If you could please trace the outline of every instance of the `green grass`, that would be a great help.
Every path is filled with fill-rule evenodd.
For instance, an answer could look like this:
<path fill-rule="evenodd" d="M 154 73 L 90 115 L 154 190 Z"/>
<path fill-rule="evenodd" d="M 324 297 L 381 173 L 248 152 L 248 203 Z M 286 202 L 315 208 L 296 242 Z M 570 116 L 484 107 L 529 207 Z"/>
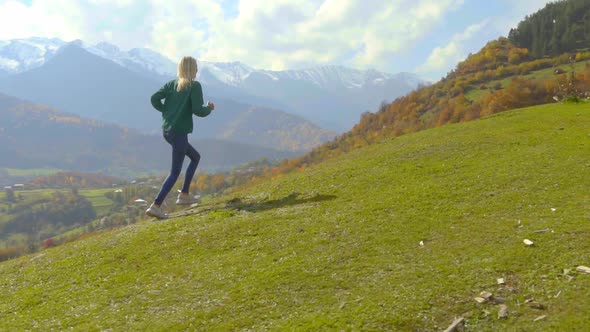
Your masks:
<path fill-rule="evenodd" d="M 235 330 L 314 331 L 318 330 L 419 331 L 444 330 L 457 315 L 467 317 L 467 331 L 582 331 L 590 325 L 590 276 L 571 272 L 571 281 L 561 270 L 590 264 L 590 104 L 573 105 L 550 105 L 500 114 L 486 119 L 430 130 L 389 140 L 233 194 L 206 202 L 165 222 L 145 222 L 0 264 L 0 330 L 72 329 L 81 331 L 116 330 L 190 330 L 231 331 Z M 484 290 L 506 298 L 511 313 L 507 320 L 497 320 L 497 306 L 477 303 L 472 299 Z M 548 307 L 543 312 L 524 305 L 525 294 Z M 505 277 L 508 287 L 497 286 L 496 278 Z M 536 242 L 532 248 L 523 245 L 525 237 Z M 547 315 L 544 320 L 533 322 L 539 315 Z"/>

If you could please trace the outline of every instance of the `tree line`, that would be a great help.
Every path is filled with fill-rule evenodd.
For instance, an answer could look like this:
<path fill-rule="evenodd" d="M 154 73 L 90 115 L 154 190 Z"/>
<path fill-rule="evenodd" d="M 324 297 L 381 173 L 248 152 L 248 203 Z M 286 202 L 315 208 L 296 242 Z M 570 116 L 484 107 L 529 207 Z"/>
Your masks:
<path fill-rule="evenodd" d="M 559 1 L 547 4 L 545 8 L 527 17 L 518 24 L 517 28 L 511 29 L 508 37 L 516 46 L 528 49 L 533 57 L 540 58 L 547 56 L 556 56 L 566 52 L 573 52 L 577 50 L 586 49 L 590 47 L 590 0 L 568 0 L 566 1 Z"/>

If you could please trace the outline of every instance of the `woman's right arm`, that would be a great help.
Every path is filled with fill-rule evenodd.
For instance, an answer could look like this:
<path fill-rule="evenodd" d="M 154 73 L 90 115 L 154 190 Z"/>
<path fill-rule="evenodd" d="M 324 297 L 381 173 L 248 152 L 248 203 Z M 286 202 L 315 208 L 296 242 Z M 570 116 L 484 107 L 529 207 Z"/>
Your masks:
<path fill-rule="evenodd" d="M 151 103 L 154 108 L 160 112 L 163 112 L 164 108 L 164 106 L 161 100 L 166 98 L 167 85 L 169 84 L 166 84 L 159 90 L 151 96 Z"/>
<path fill-rule="evenodd" d="M 193 85 L 191 92 L 192 112 L 195 115 L 201 117 L 206 117 L 211 113 L 212 109 L 209 105 L 203 105 L 204 103 L 202 89 L 200 83 L 195 81 Z"/>

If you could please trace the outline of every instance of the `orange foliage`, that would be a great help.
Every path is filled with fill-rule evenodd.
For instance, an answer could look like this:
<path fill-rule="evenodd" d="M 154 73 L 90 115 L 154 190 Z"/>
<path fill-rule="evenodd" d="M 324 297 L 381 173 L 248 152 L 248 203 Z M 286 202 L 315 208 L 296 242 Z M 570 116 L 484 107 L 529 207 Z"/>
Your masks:
<path fill-rule="evenodd" d="M 9 247 L 1 249 L 0 250 L 0 262 L 4 261 L 21 256 L 25 253 L 25 249 L 22 247 Z"/>

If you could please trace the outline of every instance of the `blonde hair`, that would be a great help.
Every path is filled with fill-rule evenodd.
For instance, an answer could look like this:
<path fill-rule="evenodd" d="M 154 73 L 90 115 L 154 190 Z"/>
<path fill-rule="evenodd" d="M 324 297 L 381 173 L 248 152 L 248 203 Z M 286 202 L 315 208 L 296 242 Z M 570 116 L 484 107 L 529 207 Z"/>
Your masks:
<path fill-rule="evenodd" d="M 178 79 L 177 91 L 179 92 L 190 86 L 195 78 L 198 69 L 197 62 L 195 58 L 188 56 L 184 56 L 180 61 L 178 65 Z"/>

